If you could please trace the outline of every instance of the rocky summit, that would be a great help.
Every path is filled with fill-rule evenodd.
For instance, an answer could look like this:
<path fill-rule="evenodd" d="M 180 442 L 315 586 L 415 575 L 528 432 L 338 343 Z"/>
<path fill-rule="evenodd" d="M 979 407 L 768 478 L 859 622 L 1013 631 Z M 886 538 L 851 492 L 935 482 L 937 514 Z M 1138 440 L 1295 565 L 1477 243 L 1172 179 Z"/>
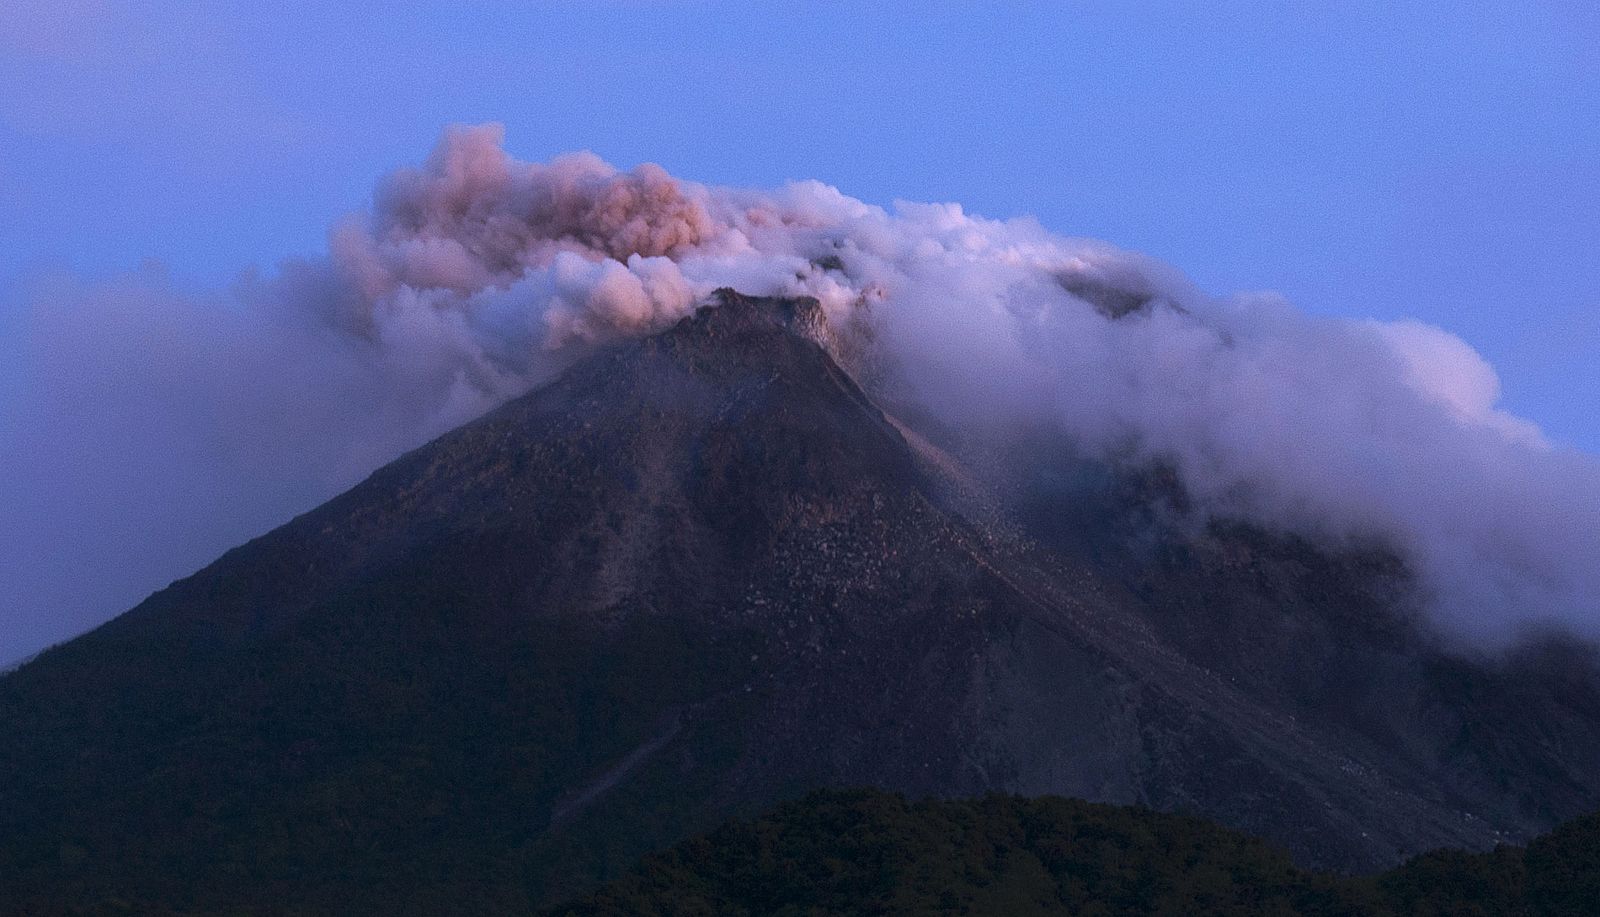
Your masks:
<path fill-rule="evenodd" d="M 1600 805 L 1600 672 L 1591 649 L 1552 637 L 1492 659 L 1459 654 L 1431 636 L 1415 612 L 1405 563 L 1383 549 L 1339 549 L 1189 512 L 1170 474 L 1088 461 L 1040 430 L 979 443 L 866 392 L 830 355 L 828 328 L 815 301 L 758 299 L 723 290 L 714 303 L 659 334 L 598 349 L 552 382 L 391 463 L 345 494 L 228 554 L 104 626 L 0 677 L 0 872 L 13 910 L 413 913 L 521 911 L 586 892 L 682 837 L 817 788 L 867 786 L 918 796 L 1053 794 L 1202 815 L 1287 848 L 1302 866 L 1369 872 L 1430 848 L 1516 842 Z"/>

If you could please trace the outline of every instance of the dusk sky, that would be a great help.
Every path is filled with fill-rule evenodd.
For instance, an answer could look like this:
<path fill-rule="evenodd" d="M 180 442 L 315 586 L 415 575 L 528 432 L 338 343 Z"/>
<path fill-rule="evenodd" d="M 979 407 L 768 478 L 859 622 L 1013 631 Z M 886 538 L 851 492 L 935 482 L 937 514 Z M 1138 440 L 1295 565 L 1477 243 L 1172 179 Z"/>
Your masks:
<path fill-rule="evenodd" d="M 282 259 L 324 252 L 330 225 L 368 205 L 376 177 L 423 158 L 449 123 L 503 122 L 508 152 L 531 162 L 586 149 L 625 169 L 650 161 L 697 183 L 765 187 L 813 177 L 865 202 L 953 201 L 984 217 L 1035 216 L 1051 233 L 1099 238 L 1174 265 L 1208 293 L 1275 290 L 1312 315 L 1417 319 L 1457 333 L 1499 371 L 1504 405 L 1562 444 L 1600 453 L 1600 126 L 1600 14 L 1579 1 L 1511 6 L 1451 3 L 1207 4 L 887 4 L 669 3 L 212 4 L 0 1 L 0 335 L 25 340 L 38 290 L 159 269 L 178 290 L 215 289 L 252 270 L 271 276 Z M 7 612 L 0 603 L 0 664 L 120 608 L 71 613 L 67 624 L 38 624 L 39 608 Z M 18 405 L 38 380 L 6 347 L 0 367 L 0 453 L 20 447 Z M 143 570 L 79 601 L 127 604 L 166 580 Z M 198 540 L 192 557 L 215 555 L 210 539 Z M 5 492 L 0 502 L 28 503 L 33 494 Z"/>

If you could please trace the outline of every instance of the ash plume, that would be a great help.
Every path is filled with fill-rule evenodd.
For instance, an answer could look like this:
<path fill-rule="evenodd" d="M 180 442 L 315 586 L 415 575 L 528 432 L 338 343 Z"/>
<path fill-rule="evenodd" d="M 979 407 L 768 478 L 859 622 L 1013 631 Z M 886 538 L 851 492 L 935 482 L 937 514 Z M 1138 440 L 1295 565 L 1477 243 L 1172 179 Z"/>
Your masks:
<path fill-rule="evenodd" d="M 25 367 L 0 466 L 18 496 L 0 518 L 0 545 L 37 562 L 0 580 L 8 595 L 30 595 L 9 634 L 19 654 L 91 623 L 225 548 L 337 492 L 383 461 L 543 381 L 596 344 L 666 328 L 724 286 L 755 295 L 813 295 L 828 316 L 837 355 L 852 368 L 887 367 L 871 383 L 979 435 L 1016 422 L 1055 424 L 1090 456 L 1171 465 L 1199 508 L 1335 544 L 1382 540 L 1415 569 L 1438 628 L 1479 645 L 1498 646 L 1538 627 L 1600 638 L 1600 461 L 1548 442 L 1535 426 L 1500 409 L 1496 372 L 1462 340 L 1428 324 L 1313 318 L 1272 295 L 1207 296 L 1171 267 L 1100 242 L 1056 236 L 1030 220 L 989 221 L 949 204 L 866 205 L 816 181 L 767 190 L 715 188 L 678 180 L 653 165 L 623 172 L 586 153 L 536 165 L 507 155 L 498 125 L 450 128 L 422 168 L 400 170 L 380 182 L 370 211 L 334 228 L 327 253 L 203 296 L 180 292 L 156 270 L 91 285 L 63 279 L 35 287 L 11 357 Z M 108 556 L 122 557 L 118 571 L 89 587 L 80 577 Z M 25 627 L 47 607 L 65 609 L 56 630 Z"/>

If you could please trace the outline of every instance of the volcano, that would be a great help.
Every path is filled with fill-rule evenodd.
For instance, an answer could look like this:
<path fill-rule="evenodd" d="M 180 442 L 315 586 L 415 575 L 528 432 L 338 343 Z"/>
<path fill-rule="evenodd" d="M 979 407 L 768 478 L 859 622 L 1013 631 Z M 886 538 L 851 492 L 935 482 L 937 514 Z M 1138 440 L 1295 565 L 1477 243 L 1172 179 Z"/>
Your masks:
<path fill-rule="evenodd" d="M 729 291 L 661 333 L 597 349 L 554 380 L 380 469 L 361 484 L 0 679 L 0 867 L 14 907 L 406 913 L 517 911 L 577 894 L 688 834 L 820 787 L 872 786 L 915 796 L 1048 793 L 1200 814 L 1287 847 L 1303 865 L 1362 872 L 1436 846 L 1492 847 L 1600 807 L 1600 669 L 1589 646 L 1550 636 L 1493 659 L 1464 655 L 1433 637 L 1416 611 L 1406 563 L 1385 549 L 1334 549 L 1230 520 L 1194 521 L 1171 474 L 1088 461 L 1037 430 L 979 446 L 867 391 L 832 356 L 831 334 L 814 300 L 752 298 Z"/>

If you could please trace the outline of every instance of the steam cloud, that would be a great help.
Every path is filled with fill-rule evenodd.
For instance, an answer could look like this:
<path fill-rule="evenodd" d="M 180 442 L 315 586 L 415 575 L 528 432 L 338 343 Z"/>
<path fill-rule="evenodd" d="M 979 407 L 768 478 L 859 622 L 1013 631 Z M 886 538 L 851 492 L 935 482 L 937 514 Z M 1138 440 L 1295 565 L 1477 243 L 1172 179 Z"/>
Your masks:
<path fill-rule="evenodd" d="M 505 155 L 498 125 L 449 129 L 423 168 L 396 172 L 380 183 L 372 213 L 333 230 L 329 254 L 211 295 L 183 295 L 154 270 L 99 285 L 61 283 L 35 290 L 18 358 L 33 384 L 14 412 L 0 473 L 20 494 L 0 515 L 0 550 L 35 566 L 0 578 L 6 595 L 28 595 L 9 640 L 41 644 L 115 610 L 134 594 L 331 495 L 383 461 L 545 380 L 593 344 L 667 327 L 723 285 L 754 294 L 815 295 L 838 328 L 868 312 L 895 372 L 884 382 L 956 423 L 1055 422 L 1090 454 L 1169 462 L 1202 508 L 1335 542 L 1382 539 L 1402 550 L 1428 590 L 1435 619 L 1445 631 L 1493 646 L 1537 625 L 1600 639 L 1600 461 L 1547 443 L 1535 427 L 1499 409 L 1496 373 L 1462 340 L 1426 324 L 1317 319 L 1265 294 L 1217 299 L 1194 290 L 1174 269 L 1099 242 L 1056 237 L 1031 220 L 992 221 L 965 214 L 958 205 L 899 204 L 887 212 L 812 181 L 764 191 L 706 187 L 676 180 L 652 165 L 621 173 L 588 153 L 531 165 Z M 26 629 L 47 607 L 66 610 L 55 631 Z M 111 557 L 120 572 L 82 584 Z"/>

